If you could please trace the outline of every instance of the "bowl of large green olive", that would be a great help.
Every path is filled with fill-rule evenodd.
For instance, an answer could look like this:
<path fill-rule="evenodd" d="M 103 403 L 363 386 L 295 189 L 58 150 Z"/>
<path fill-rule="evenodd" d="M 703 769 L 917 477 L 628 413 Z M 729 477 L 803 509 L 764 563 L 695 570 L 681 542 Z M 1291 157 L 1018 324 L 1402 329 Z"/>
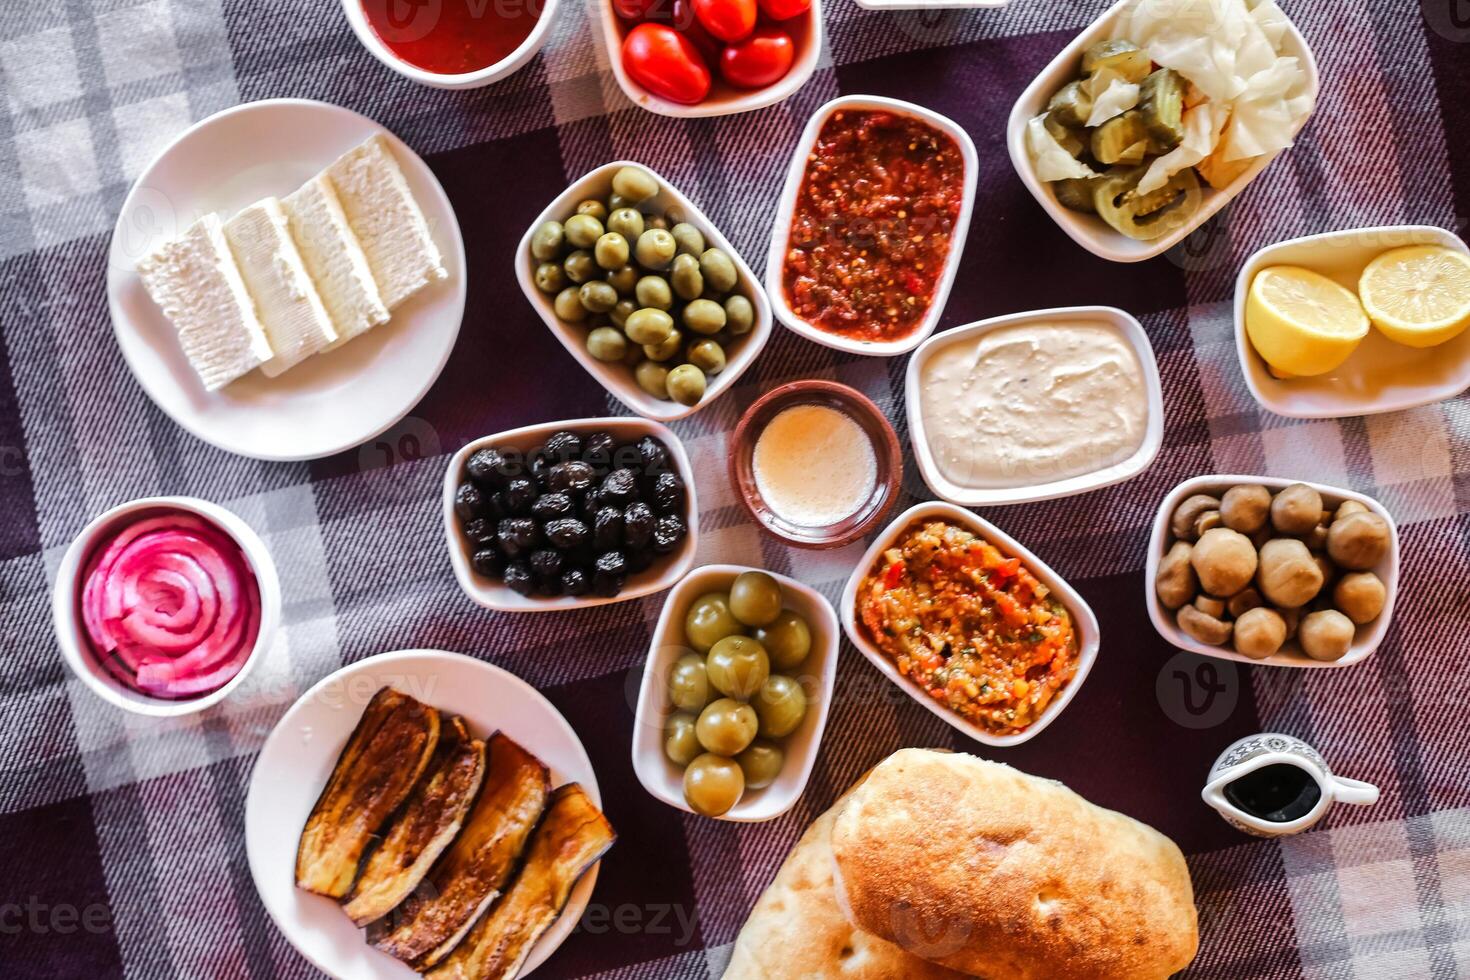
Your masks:
<path fill-rule="evenodd" d="M 733 565 L 712 565 L 694 569 L 671 590 L 656 626 L 639 693 L 632 751 L 634 770 L 649 793 L 675 808 L 719 819 L 754 823 L 775 818 L 795 805 L 811 773 L 828 715 L 837 666 L 839 627 L 833 607 L 819 592 L 786 576 Z"/>
<path fill-rule="evenodd" d="M 517 254 L 517 275 L 524 294 L 569 353 L 614 396 L 640 415 L 663 421 L 685 417 L 714 400 L 746 370 L 771 335 L 771 311 L 768 299 L 748 265 L 691 201 L 651 169 L 630 161 L 617 161 L 595 169 L 571 185 L 542 212 L 523 236 Z"/>

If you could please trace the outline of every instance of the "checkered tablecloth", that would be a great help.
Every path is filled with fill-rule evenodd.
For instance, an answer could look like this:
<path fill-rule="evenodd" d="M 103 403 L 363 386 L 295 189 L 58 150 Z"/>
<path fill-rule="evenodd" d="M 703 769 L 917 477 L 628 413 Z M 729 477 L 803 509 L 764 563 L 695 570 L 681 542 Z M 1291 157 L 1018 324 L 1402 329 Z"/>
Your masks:
<path fill-rule="evenodd" d="M 788 102 L 755 113 L 697 121 L 668 120 L 632 107 L 610 75 L 589 0 L 565 0 L 550 44 L 513 79 L 468 94 L 428 91 L 387 72 L 358 45 L 335 0 L 6 0 L 0 23 L 0 930 L 0 977 L 303 977 L 316 975 L 272 926 L 257 897 L 244 856 L 243 801 L 256 752 L 274 723 L 302 691 L 335 668 L 385 650 L 425 646 L 466 652 L 504 666 L 547 692 L 586 742 L 620 841 L 605 860 L 590 913 L 540 976 L 717 977 L 745 915 L 802 829 L 862 771 L 902 745 L 943 745 L 1001 759 L 1160 827 L 1189 855 L 1202 919 L 1202 946 L 1190 978 L 1446 978 L 1470 974 L 1470 573 L 1470 404 L 1463 398 L 1407 412 L 1345 421 L 1293 422 L 1260 412 L 1243 385 L 1230 336 L 1233 273 L 1247 253 L 1273 240 L 1358 225 L 1423 221 L 1464 232 L 1470 206 L 1470 12 L 1461 0 L 1286 0 L 1322 65 L 1321 103 L 1298 143 L 1188 246 L 1140 266 L 1109 265 L 1067 241 L 1020 185 L 1005 154 L 1003 127 L 1014 97 L 1106 0 L 1013 0 L 1008 10 L 881 14 L 826 0 L 827 46 L 817 75 Z M 524 226 L 572 176 L 625 156 L 651 162 L 709 213 L 758 271 L 764 262 L 777 190 L 796 136 L 815 107 L 842 92 L 892 95 L 941 110 L 972 133 L 982 162 L 976 213 L 945 325 L 1044 306 L 1111 303 L 1145 322 L 1162 371 L 1168 427 L 1158 462 L 1130 483 L 1061 501 L 985 512 L 1071 580 L 1097 611 L 1104 639 L 1095 670 L 1065 715 L 1036 741 L 1009 752 L 975 746 L 892 688 L 846 644 L 822 752 L 801 803 L 772 823 L 737 825 L 685 816 L 646 795 L 630 770 L 631 703 L 660 596 L 579 613 L 520 617 L 482 612 L 455 587 L 443 543 L 438 492 L 447 454 L 474 437 L 519 425 L 621 410 L 561 349 L 518 293 L 511 253 Z M 425 156 L 454 201 L 468 249 L 469 305 L 454 358 L 431 393 L 379 444 L 309 464 L 264 464 L 228 455 L 191 438 L 155 409 L 129 374 L 111 334 L 103 285 L 108 235 L 126 189 L 156 151 L 192 121 L 244 101 L 284 95 L 338 102 L 384 123 Z M 1393 628 L 1373 659 L 1341 672 L 1250 669 L 1175 653 L 1151 629 L 1142 604 L 1145 530 L 1162 495 L 1182 478 L 1212 471 L 1308 477 L 1376 495 L 1400 521 L 1405 561 Z M 150 723 L 111 709 L 68 675 L 51 634 L 48 585 L 62 550 L 90 516 L 126 499 L 162 493 L 198 495 L 232 507 L 264 535 L 282 574 L 285 626 L 263 669 L 221 707 L 182 721 Z M 703 561 L 761 564 L 812 583 L 834 601 L 862 548 L 796 553 L 759 534 L 724 479 L 726 434 L 758 392 L 795 377 L 834 377 L 868 392 L 904 434 L 901 359 L 838 356 L 780 329 L 738 388 L 675 428 L 696 461 Z M 1314 743 L 1340 771 L 1384 788 L 1375 808 L 1337 808 L 1316 831 L 1275 843 L 1235 833 L 1198 799 L 1208 764 L 1234 738 L 1262 730 L 1286 731 Z M 926 496 L 908 457 L 905 488 Z"/>

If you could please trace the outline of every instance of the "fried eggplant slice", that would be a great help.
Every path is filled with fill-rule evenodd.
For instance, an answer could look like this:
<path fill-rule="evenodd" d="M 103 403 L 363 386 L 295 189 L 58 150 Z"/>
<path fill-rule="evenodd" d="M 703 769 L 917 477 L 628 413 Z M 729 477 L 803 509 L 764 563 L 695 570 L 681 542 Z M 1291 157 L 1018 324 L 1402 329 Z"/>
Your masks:
<path fill-rule="evenodd" d="M 560 915 L 577 880 L 607 851 L 617 837 L 605 815 L 595 806 L 580 785 L 573 783 L 558 788 L 530 845 L 525 863 L 507 894 L 472 929 L 461 944 L 437 967 L 425 974 L 434 980 L 512 980 L 518 973 L 535 942 Z"/>
<path fill-rule="evenodd" d="M 387 686 L 374 695 L 345 746 L 328 781 L 305 824 L 297 850 L 295 884 L 308 891 L 340 899 L 352 889 L 363 855 L 378 832 L 409 795 L 437 746 L 441 723 L 439 711 Z"/>
<path fill-rule="evenodd" d="M 389 824 L 378 847 L 369 854 L 356 884 L 344 902 L 344 911 L 359 927 L 386 914 L 411 893 L 458 834 L 482 784 L 486 758 L 484 741 L 472 737 L 461 717 L 449 717 L 441 726 L 441 735 L 434 756 L 403 807 Z"/>
<path fill-rule="evenodd" d="M 417 890 L 396 909 L 369 928 L 369 939 L 376 947 L 420 970 L 427 969 L 448 955 L 508 883 L 546 805 L 550 791 L 549 772 L 543 763 L 508 737 L 498 732 L 487 741 L 487 768 L 482 789 L 457 839 L 443 854 Z"/>

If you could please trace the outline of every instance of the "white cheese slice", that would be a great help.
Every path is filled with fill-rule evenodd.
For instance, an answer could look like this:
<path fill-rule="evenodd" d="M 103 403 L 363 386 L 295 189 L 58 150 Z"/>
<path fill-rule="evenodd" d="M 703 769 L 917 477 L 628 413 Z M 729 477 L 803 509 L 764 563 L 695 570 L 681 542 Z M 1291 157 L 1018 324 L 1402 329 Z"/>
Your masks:
<path fill-rule="evenodd" d="M 353 231 L 363 249 L 384 304 L 391 310 L 429 283 L 448 277 L 443 259 L 430 234 L 429 227 L 384 136 L 380 132 L 341 157 L 324 171 L 332 184 Z"/>
<path fill-rule="evenodd" d="M 209 214 L 194 223 L 179 238 L 167 243 L 140 261 L 136 267 L 144 287 L 177 331 L 183 351 L 207 390 L 216 391 L 272 358 L 273 351 L 216 215 Z"/>
<path fill-rule="evenodd" d="M 353 233 L 330 181 L 323 175 L 317 175 L 280 202 L 289 222 L 290 230 L 306 268 L 331 318 L 339 345 L 388 320 L 389 313 L 378 290 L 362 247 Z"/>
<path fill-rule="evenodd" d="M 327 311 L 305 267 L 289 230 L 288 221 L 279 200 L 271 197 L 246 207 L 224 224 L 224 232 L 275 355 L 261 367 L 264 374 L 273 378 L 335 342 L 337 336 Z"/>

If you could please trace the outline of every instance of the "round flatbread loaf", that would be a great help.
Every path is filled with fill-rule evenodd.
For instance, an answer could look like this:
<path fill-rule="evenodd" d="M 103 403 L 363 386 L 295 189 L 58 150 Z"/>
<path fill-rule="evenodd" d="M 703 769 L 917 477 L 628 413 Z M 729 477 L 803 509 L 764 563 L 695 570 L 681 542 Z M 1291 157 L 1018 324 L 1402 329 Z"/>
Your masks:
<path fill-rule="evenodd" d="M 854 925 L 931 962 L 992 980 L 1163 980 L 1192 961 L 1199 942 L 1189 871 L 1177 846 L 1157 831 L 1124 815 L 1095 806 L 1062 785 L 964 754 L 905 748 L 878 765 L 839 808 L 830 834 L 837 900 Z"/>

